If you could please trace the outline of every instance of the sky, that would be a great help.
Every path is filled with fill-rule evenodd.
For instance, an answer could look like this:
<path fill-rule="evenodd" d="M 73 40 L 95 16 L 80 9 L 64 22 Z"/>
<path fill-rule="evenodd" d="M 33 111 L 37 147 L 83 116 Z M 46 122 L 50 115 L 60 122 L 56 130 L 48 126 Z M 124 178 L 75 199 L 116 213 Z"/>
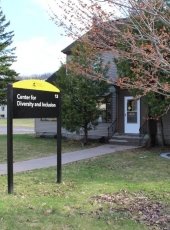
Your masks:
<path fill-rule="evenodd" d="M 60 51 L 70 44 L 73 40 L 64 36 L 61 28 L 57 27 L 53 21 L 51 21 L 50 17 L 47 11 L 48 7 L 48 0 L 0 0 L 2 10 L 6 17 L 6 21 L 10 21 L 9 31 L 14 31 L 14 37 L 12 46 L 17 48 L 16 49 L 15 53 L 17 57 L 17 60 L 12 66 L 13 69 L 22 76 L 31 76 L 35 74 L 40 75 L 47 73 L 54 73 L 61 66 L 61 62 L 65 62 L 65 55 Z"/>
<path fill-rule="evenodd" d="M 54 12 L 62 18 L 63 14 L 61 7 L 57 8 L 57 4 L 61 3 L 61 0 L 0 0 L 0 5 L 5 16 L 7 21 L 10 21 L 9 31 L 14 31 L 15 36 L 14 37 L 13 47 L 16 47 L 16 53 L 17 61 L 13 63 L 12 68 L 21 76 L 26 76 L 41 75 L 49 73 L 53 73 L 58 70 L 61 65 L 61 63 L 65 62 L 66 57 L 61 51 L 74 41 L 72 38 L 63 35 L 64 33 L 63 29 L 58 27 L 50 18 L 49 11 L 49 4 Z M 111 13 L 115 12 L 120 17 L 120 11 L 110 8 L 110 4 L 106 5 L 106 2 L 103 3 L 101 2 L 103 8 L 108 11 L 112 9 Z M 79 5 L 80 0 L 64 0 L 64 2 L 67 6 L 71 4 L 71 6 L 75 5 Z M 82 1 L 91 5 L 93 0 L 82 0 Z"/>

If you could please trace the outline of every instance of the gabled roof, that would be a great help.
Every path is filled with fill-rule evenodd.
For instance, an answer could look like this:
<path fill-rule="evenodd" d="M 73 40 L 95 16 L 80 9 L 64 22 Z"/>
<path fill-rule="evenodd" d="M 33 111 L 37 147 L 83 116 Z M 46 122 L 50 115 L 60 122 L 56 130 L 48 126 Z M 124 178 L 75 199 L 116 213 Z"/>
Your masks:
<path fill-rule="evenodd" d="M 76 45 L 77 41 L 77 40 L 73 42 L 61 51 L 63 53 L 68 55 L 72 53 L 71 52 L 72 48 Z"/>
<path fill-rule="evenodd" d="M 46 80 L 47 82 L 52 83 L 56 81 L 57 77 L 58 71 L 55 72 Z"/>
<path fill-rule="evenodd" d="M 74 48 L 76 44 L 77 43 L 84 39 L 85 37 L 89 37 L 91 41 L 95 41 L 96 37 L 96 35 L 100 37 L 101 40 L 103 38 L 100 36 L 100 32 L 99 35 L 96 31 L 93 35 L 93 32 L 92 32 L 94 28 L 91 28 L 91 29 L 79 38 L 73 42 L 61 51 L 63 53 L 67 55 L 70 55 L 71 53 L 72 48 Z M 125 20 L 127 24 L 128 22 L 128 18 L 121 18 L 119 19 L 113 20 L 102 22 L 96 24 L 95 27 L 98 30 L 102 29 L 105 33 L 106 34 L 110 35 L 111 36 L 113 35 L 110 33 L 109 26 L 113 25 L 112 24 L 112 23 L 116 23 L 119 27 L 122 26 L 122 21 L 124 25 L 124 22 Z M 110 43 L 110 45 L 112 45 L 111 41 L 109 41 Z M 102 48 L 101 46 L 100 48 Z"/>

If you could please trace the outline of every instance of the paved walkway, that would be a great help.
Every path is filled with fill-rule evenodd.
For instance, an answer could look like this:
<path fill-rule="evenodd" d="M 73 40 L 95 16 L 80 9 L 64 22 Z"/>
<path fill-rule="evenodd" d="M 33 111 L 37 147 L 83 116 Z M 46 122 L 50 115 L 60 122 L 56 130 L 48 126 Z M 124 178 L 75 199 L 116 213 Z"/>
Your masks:
<path fill-rule="evenodd" d="M 91 158 L 107 154 L 125 150 L 137 148 L 137 147 L 132 146 L 114 145 L 109 144 L 105 144 L 94 148 L 87 149 L 71 152 L 62 154 L 62 164 L 66 164 L 77 161 Z M 57 159 L 56 155 L 52 155 L 54 156 L 40 158 L 36 159 L 29 160 L 20 162 L 15 162 L 14 165 L 14 173 L 27 171 L 37 169 L 52 167 L 57 165 Z M 0 175 L 4 175 L 7 174 L 7 165 L 5 164 L 0 164 Z"/>

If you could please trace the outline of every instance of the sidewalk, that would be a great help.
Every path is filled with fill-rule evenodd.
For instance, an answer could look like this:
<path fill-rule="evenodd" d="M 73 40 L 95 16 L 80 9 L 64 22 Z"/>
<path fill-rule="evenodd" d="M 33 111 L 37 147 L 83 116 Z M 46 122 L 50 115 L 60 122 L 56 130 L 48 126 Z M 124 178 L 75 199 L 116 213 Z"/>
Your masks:
<path fill-rule="evenodd" d="M 77 161 L 91 158 L 107 154 L 125 150 L 137 148 L 137 146 L 130 146 L 116 145 L 107 144 L 93 148 L 86 149 L 72 152 L 62 154 L 62 165 Z M 37 169 L 52 167 L 57 165 L 57 157 L 58 156 L 54 155 L 52 156 L 35 159 L 19 162 L 14 163 L 14 173 L 27 171 Z M 0 175 L 4 175 L 7 174 L 7 164 L 0 164 Z"/>

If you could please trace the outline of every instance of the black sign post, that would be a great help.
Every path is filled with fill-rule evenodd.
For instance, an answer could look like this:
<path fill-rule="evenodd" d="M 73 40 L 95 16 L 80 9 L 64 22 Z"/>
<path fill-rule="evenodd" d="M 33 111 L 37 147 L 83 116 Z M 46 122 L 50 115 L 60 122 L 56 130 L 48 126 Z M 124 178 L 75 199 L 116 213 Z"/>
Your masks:
<path fill-rule="evenodd" d="M 61 183 L 61 97 L 59 89 L 47 82 L 40 80 L 22 80 L 24 81 L 17 82 L 12 85 L 10 84 L 8 85 L 7 98 L 7 161 L 8 183 L 8 192 L 9 194 L 13 193 L 13 118 L 52 118 L 57 117 L 57 183 Z"/>
<path fill-rule="evenodd" d="M 61 150 L 61 112 L 60 112 L 58 116 L 57 119 L 57 183 L 61 183 L 62 178 L 61 173 L 62 169 L 61 168 L 62 163 Z M 61 111 L 61 99 L 61 95 L 59 95 L 58 105 L 59 111 Z"/>
<path fill-rule="evenodd" d="M 8 182 L 8 192 L 9 194 L 13 193 L 13 113 L 13 96 L 12 85 L 10 84 L 8 85 L 7 94 L 7 164 Z"/>

